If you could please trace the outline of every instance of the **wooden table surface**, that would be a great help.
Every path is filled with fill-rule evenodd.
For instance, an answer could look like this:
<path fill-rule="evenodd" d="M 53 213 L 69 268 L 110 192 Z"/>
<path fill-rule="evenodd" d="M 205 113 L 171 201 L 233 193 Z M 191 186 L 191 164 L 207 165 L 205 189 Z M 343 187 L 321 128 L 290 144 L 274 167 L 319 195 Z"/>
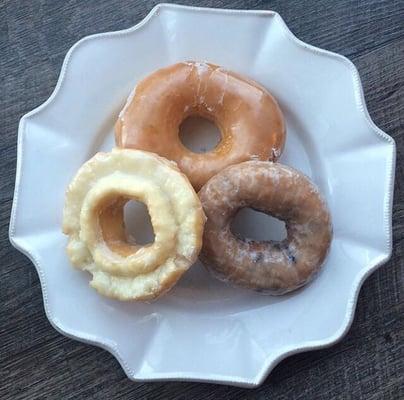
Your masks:
<path fill-rule="evenodd" d="M 367 279 L 360 293 L 355 319 L 349 332 L 341 342 L 331 348 L 295 355 L 280 363 L 262 386 L 254 390 L 199 383 L 135 383 L 128 380 L 116 360 L 106 351 L 65 338 L 52 328 L 45 316 L 40 286 L 36 271 L 29 260 L 10 246 L 8 238 L 8 226 L 13 194 L 16 159 L 17 127 L 21 116 L 45 101 L 54 89 L 63 59 L 68 49 L 85 35 L 129 27 L 140 21 L 156 2 L 133 0 L 59 0 L 1 0 L 0 5 L 0 124 L 1 130 L 0 155 L 0 285 L 0 399 L 282 399 L 404 399 L 404 304 L 403 300 L 404 206 L 403 198 L 404 182 L 403 154 L 404 150 L 404 2 L 399 0 L 375 1 L 222 1 L 183 1 L 182 4 L 195 4 L 214 7 L 254 9 L 271 9 L 280 13 L 293 32 L 305 42 L 345 55 L 355 63 L 361 75 L 369 112 L 376 124 L 397 141 L 397 163 L 393 222 L 394 230 L 394 250 L 391 260 Z"/>

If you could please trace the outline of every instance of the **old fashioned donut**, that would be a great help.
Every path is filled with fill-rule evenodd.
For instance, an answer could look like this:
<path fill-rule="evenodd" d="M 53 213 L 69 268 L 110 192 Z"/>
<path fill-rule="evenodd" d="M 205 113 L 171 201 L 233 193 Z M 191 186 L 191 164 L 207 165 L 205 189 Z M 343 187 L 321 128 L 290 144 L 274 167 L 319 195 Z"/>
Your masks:
<path fill-rule="evenodd" d="M 269 294 L 278 295 L 297 289 L 311 280 L 320 268 L 326 256 L 332 237 L 331 219 L 326 204 L 313 183 L 303 174 L 289 167 L 276 163 L 256 161 L 248 161 L 227 168 L 209 180 L 199 194 L 207 219 L 200 258 L 210 271 L 221 280 Z M 250 207 L 284 221 L 286 226 L 287 238 L 282 241 L 256 241 L 237 237 L 231 232 L 230 224 L 237 211 L 245 207 Z"/>
<path fill-rule="evenodd" d="M 104 295 L 121 300 L 143 300 L 154 299 L 171 288 L 196 259 L 200 249 L 205 218 L 199 199 L 185 175 L 180 172 L 175 164 L 154 154 L 142 151 L 114 149 L 111 153 L 98 153 L 81 167 L 69 186 L 66 195 L 63 219 L 63 232 L 69 236 L 67 252 L 72 264 L 92 274 L 91 286 Z M 123 208 L 126 202 L 133 199 L 145 203 L 148 209 L 155 236 L 154 242 L 144 246 L 137 245 L 125 232 Z"/>
<path fill-rule="evenodd" d="M 285 127 L 282 113 L 275 99 L 259 84 L 212 64 L 192 62 L 182 62 L 156 71 L 147 77 L 138 84 L 121 112 L 115 127 L 116 143 L 118 147 L 139 149 L 154 152 L 176 162 L 182 171 L 187 175 L 197 191 L 207 180 L 227 166 L 233 164 L 252 159 L 275 161 L 282 153 L 285 140 Z M 221 141 L 212 151 L 201 154 L 194 153 L 186 148 L 179 139 L 179 126 L 190 115 L 198 115 L 213 121 L 221 131 Z"/>

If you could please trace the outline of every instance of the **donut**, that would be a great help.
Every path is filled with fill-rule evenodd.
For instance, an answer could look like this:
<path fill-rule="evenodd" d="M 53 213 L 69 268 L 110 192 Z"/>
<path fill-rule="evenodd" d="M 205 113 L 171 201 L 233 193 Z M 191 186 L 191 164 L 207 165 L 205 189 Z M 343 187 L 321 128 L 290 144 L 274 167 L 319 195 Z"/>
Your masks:
<path fill-rule="evenodd" d="M 279 295 L 292 291 L 306 284 L 316 275 L 325 259 L 332 237 L 331 218 L 325 202 L 314 184 L 303 174 L 289 167 L 276 163 L 257 161 L 248 161 L 227 168 L 213 177 L 204 185 L 199 194 L 207 218 L 200 259 L 214 276 L 237 286 L 247 287 L 266 294 Z M 238 237 L 233 234 L 230 227 L 231 222 L 238 210 L 245 207 L 249 207 L 270 215 L 285 222 L 287 237 L 281 241 L 256 241 L 246 238 Z"/>
<path fill-rule="evenodd" d="M 276 101 L 267 90 L 258 84 L 235 73 L 212 64 L 192 62 L 182 62 L 158 70 L 138 83 L 120 114 L 115 126 L 116 146 L 123 148 L 132 148 L 154 152 L 176 162 L 181 170 L 187 175 L 195 189 L 199 190 L 205 182 L 224 168 L 230 165 L 253 159 L 276 161 L 282 152 L 285 140 L 285 127 L 283 115 Z M 182 122 L 189 116 L 200 116 L 215 122 L 221 133 L 221 140 L 214 150 L 201 154 L 195 153 L 185 147 L 179 139 L 179 129 Z"/>
<path fill-rule="evenodd" d="M 67 254 L 73 265 L 92 274 L 90 285 L 103 295 L 121 300 L 152 300 L 169 290 L 186 270 L 194 263 L 200 251 L 205 217 L 198 197 L 185 175 L 171 162 L 151 153 L 135 150 L 115 149 L 109 153 L 98 153 L 81 167 L 67 189 L 63 217 L 63 232 L 68 235 Z M 127 236 L 125 230 L 123 206 L 130 200 L 137 200 L 146 204 L 154 231 L 155 238 L 153 243 L 143 246 L 138 245 L 133 239 Z"/>

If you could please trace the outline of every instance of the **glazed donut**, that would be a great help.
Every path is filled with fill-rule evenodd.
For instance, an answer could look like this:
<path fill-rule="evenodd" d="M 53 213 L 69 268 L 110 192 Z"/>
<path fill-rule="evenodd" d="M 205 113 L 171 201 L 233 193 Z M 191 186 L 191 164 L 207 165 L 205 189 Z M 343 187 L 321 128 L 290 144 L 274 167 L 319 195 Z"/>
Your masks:
<path fill-rule="evenodd" d="M 201 247 L 202 234 L 205 218 L 199 199 L 185 175 L 180 172 L 175 164 L 154 154 L 141 151 L 115 149 L 110 153 L 98 153 L 81 167 L 69 186 L 66 195 L 63 219 L 63 232 L 69 236 L 67 252 L 72 264 L 92 274 L 91 286 L 104 295 L 121 300 L 149 300 L 157 297 L 169 290 L 196 259 Z M 141 247 L 128 238 L 125 231 L 123 207 L 131 199 L 139 200 L 147 205 L 155 235 L 154 243 Z"/>
<path fill-rule="evenodd" d="M 285 127 L 282 113 L 275 99 L 259 84 L 212 64 L 191 62 L 182 62 L 156 71 L 140 82 L 130 96 L 116 123 L 115 130 L 116 143 L 118 147 L 139 149 L 154 152 L 176 162 L 182 171 L 187 175 L 197 191 L 207 180 L 227 166 L 233 164 L 252 159 L 275 161 L 282 153 L 285 140 Z M 209 152 L 201 154 L 194 153 L 186 148 L 179 139 L 179 126 L 190 115 L 198 115 L 213 121 L 220 129 L 222 138 L 216 148 Z"/>
<path fill-rule="evenodd" d="M 326 205 L 314 184 L 303 174 L 289 167 L 276 163 L 256 161 L 248 161 L 227 168 L 209 180 L 199 194 L 207 219 L 200 259 L 214 276 L 239 286 L 250 288 L 267 294 L 278 295 L 286 293 L 301 287 L 312 279 L 320 268 L 327 254 L 332 236 L 331 219 Z M 288 237 L 282 241 L 256 241 L 237 237 L 231 232 L 230 224 L 237 211 L 246 206 L 273 216 L 285 222 Z"/>

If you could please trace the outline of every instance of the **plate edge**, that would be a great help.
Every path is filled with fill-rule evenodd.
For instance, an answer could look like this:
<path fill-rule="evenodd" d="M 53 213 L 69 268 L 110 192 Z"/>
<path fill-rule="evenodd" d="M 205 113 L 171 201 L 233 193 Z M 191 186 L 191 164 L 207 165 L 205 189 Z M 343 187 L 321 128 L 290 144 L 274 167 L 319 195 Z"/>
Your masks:
<path fill-rule="evenodd" d="M 135 25 L 127 29 L 95 34 L 84 37 L 73 45 L 65 56 L 55 88 L 49 98 L 43 103 L 23 116 L 20 120 L 18 131 L 17 150 L 17 162 L 15 184 L 9 229 L 9 238 L 12 245 L 29 258 L 34 265 L 38 273 L 41 285 L 45 311 L 47 317 L 53 327 L 62 334 L 68 337 L 103 348 L 111 353 L 119 362 L 127 375 L 131 380 L 142 381 L 173 380 L 207 382 L 232 385 L 252 388 L 260 385 L 279 362 L 292 354 L 327 347 L 342 339 L 352 324 L 358 296 L 363 283 L 367 277 L 390 258 L 392 251 L 392 211 L 396 154 L 395 140 L 375 125 L 370 116 L 367 109 L 359 73 L 354 64 L 345 56 L 307 44 L 296 37 L 291 31 L 278 13 L 268 10 L 242 10 L 193 7 L 173 4 L 161 3 L 152 8 L 145 18 Z M 51 314 L 47 297 L 47 291 L 42 270 L 38 259 L 32 250 L 28 250 L 18 243 L 18 238 L 15 237 L 15 223 L 18 205 L 19 188 L 23 159 L 23 136 L 26 120 L 38 114 L 54 99 L 61 89 L 64 82 L 67 68 L 74 51 L 86 41 L 112 36 L 125 35 L 133 32 L 145 25 L 152 18 L 158 15 L 158 11 L 163 8 L 201 12 L 211 12 L 221 14 L 249 14 L 275 16 L 286 33 L 288 38 L 300 46 L 310 51 L 330 57 L 344 63 L 348 68 L 353 78 L 353 87 L 359 110 L 364 117 L 371 130 L 391 145 L 391 150 L 387 164 L 386 176 L 387 192 L 384 207 L 384 218 L 387 247 L 386 255 L 382 255 L 378 261 L 372 265 L 365 266 L 358 274 L 357 280 L 353 282 L 352 286 L 354 290 L 349 300 L 345 318 L 339 330 L 333 335 L 325 340 L 307 342 L 302 346 L 282 350 L 277 357 L 267 361 L 254 380 L 246 380 L 241 377 L 229 377 L 212 375 L 201 378 L 188 373 L 183 374 L 179 373 L 157 374 L 150 378 L 137 378 L 135 373 L 126 363 L 115 344 L 90 335 L 76 334 L 63 327 L 59 320 Z"/>

